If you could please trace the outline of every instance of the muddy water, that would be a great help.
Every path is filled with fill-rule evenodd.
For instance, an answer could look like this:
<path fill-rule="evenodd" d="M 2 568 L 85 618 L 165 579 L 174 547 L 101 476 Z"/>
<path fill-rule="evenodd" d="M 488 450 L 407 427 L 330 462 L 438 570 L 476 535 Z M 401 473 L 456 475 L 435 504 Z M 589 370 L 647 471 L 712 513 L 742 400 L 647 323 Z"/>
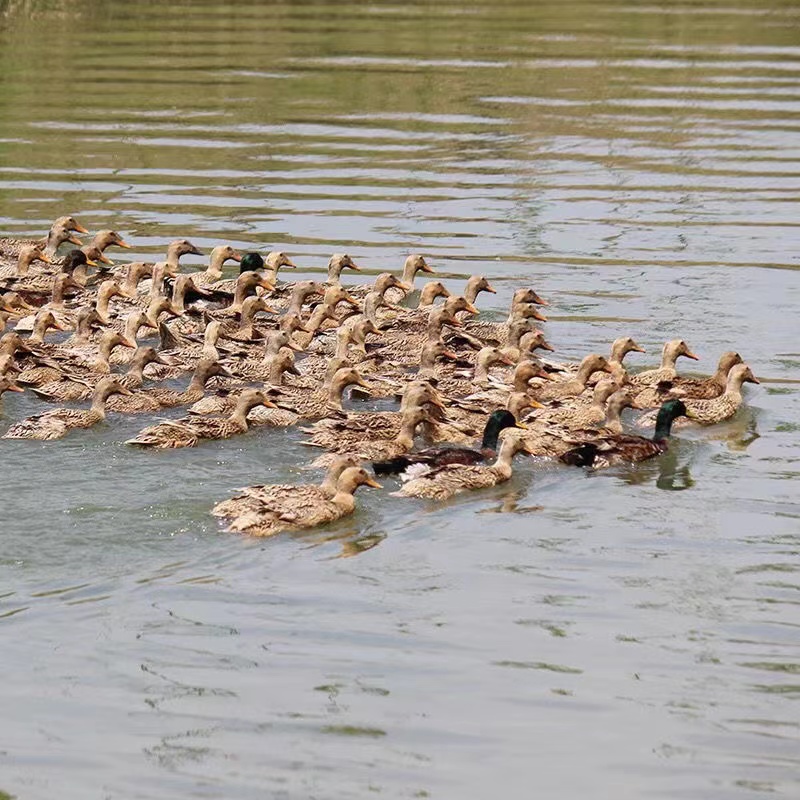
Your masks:
<path fill-rule="evenodd" d="M 207 249 L 219 243 L 290 251 L 304 276 L 321 273 L 331 252 L 348 250 L 374 274 L 399 267 L 407 251 L 421 251 L 455 289 L 474 271 L 487 274 L 500 292 L 481 305 L 486 316 L 500 318 L 516 285 L 531 284 L 553 302 L 546 333 L 563 357 L 576 358 L 630 332 L 649 350 L 630 364 L 653 364 L 665 338 L 685 337 L 710 372 L 723 349 L 738 349 L 764 381 L 747 390 L 747 407 L 731 424 L 681 436 L 662 460 L 594 476 L 525 463 L 509 485 L 440 507 L 363 490 L 356 517 L 315 533 L 251 542 L 221 532 L 207 509 L 238 485 L 308 478 L 296 433 L 263 431 L 181 453 L 133 453 L 120 443 L 145 423 L 125 418 L 54 443 L 3 442 L 0 448 L 0 675 L 0 788 L 23 798 L 218 798 L 503 797 L 796 797 L 800 789 L 800 659 L 799 339 L 800 11 L 792 2 L 605 3 L 307 3 L 0 2 L 0 232 L 39 235 L 56 215 L 72 212 L 89 228 L 114 227 L 135 245 L 131 258 L 157 255 L 178 234 Z M 5 396 L 1 426 L 41 408 L 27 395 Z"/>

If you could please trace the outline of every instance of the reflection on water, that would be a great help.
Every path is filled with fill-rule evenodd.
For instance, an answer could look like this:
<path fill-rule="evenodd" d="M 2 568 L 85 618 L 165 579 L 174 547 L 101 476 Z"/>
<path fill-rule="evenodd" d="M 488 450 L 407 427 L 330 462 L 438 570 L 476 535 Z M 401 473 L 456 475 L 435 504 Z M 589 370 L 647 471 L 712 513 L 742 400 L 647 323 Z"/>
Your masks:
<path fill-rule="evenodd" d="M 748 408 L 720 428 L 678 431 L 667 455 L 646 464 L 594 474 L 520 459 L 511 484 L 438 506 L 369 492 L 354 517 L 317 532 L 255 541 L 223 533 L 207 509 L 238 486 L 309 479 L 294 431 L 261 431 L 185 453 L 134 454 L 119 443 L 141 428 L 142 419 L 119 419 L 56 443 L 4 442 L 0 450 L 0 632 L 3 642 L 1 787 L 24 798 L 143 797 L 464 797 L 509 796 L 591 797 L 608 784 L 623 798 L 796 795 L 800 730 L 797 722 L 798 536 L 798 249 L 800 13 L 793 0 L 715 0 L 661 5 L 618 2 L 279 3 L 0 0 L 0 233 L 39 235 L 59 213 L 73 212 L 89 229 L 116 228 L 135 245 L 130 258 L 160 255 L 167 240 L 186 235 L 200 246 L 279 247 L 293 254 L 300 278 L 321 274 L 332 251 L 348 250 L 374 274 L 399 267 L 408 251 L 421 250 L 455 290 L 474 272 L 485 273 L 499 291 L 482 312 L 500 320 L 516 285 L 532 284 L 553 303 L 546 334 L 563 358 L 577 358 L 628 332 L 648 350 L 634 365 L 654 364 L 664 339 L 686 338 L 708 372 L 725 349 L 739 350 L 767 384 L 746 389 Z M 5 397 L 0 426 L 41 409 L 28 395 Z"/>

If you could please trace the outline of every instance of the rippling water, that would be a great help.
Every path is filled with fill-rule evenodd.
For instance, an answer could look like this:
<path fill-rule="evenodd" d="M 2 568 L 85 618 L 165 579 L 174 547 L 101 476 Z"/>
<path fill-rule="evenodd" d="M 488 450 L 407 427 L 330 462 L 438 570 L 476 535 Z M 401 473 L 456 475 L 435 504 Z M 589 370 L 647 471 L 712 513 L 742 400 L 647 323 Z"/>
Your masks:
<path fill-rule="evenodd" d="M 736 421 L 701 433 L 682 434 L 661 461 L 595 476 L 522 463 L 512 484 L 440 507 L 361 492 L 357 516 L 315 533 L 252 542 L 220 532 L 207 509 L 236 486 L 307 476 L 294 432 L 261 431 L 184 453 L 133 453 L 119 443 L 144 423 L 126 418 L 54 443 L 4 442 L 0 448 L 0 640 L 2 644 L 0 787 L 22 798 L 215 798 L 488 797 L 658 797 L 729 798 L 800 792 L 800 570 L 798 281 L 800 164 L 800 8 L 787 0 L 643 4 L 628 2 L 176 3 L 0 0 L 0 233 L 40 235 L 60 213 L 73 213 L 89 228 L 114 227 L 136 246 L 131 257 L 153 256 L 178 234 L 198 244 L 287 249 L 307 274 L 321 273 L 330 253 L 347 249 L 373 273 L 398 267 L 408 251 L 420 250 L 456 288 L 471 272 L 484 272 L 501 291 L 484 312 L 499 319 L 516 285 L 531 284 L 553 302 L 547 338 L 572 359 L 631 332 L 654 363 L 663 340 L 684 336 L 710 372 L 721 350 L 739 349 L 762 380 Z M 2 426 L 40 407 L 27 395 L 5 397 Z"/>

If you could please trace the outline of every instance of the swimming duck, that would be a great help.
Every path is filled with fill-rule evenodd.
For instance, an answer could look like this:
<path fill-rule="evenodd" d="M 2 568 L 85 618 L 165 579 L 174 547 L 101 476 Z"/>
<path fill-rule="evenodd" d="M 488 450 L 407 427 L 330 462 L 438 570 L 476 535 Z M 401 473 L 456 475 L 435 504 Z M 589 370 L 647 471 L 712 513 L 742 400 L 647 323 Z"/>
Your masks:
<path fill-rule="evenodd" d="M 414 290 L 416 277 L 419 272 L 432 274 L 434 271 L 427 263 L 423 256 L 419 254 L 411 254 L 405 260 L 399 285 L 388 287 L 384 295 L 385 301 L 390 304 L 397 304 L 401 302 L 407 294 Z"/>
<path fill-rule="evenodd" d="M 83 400 L 91 396 L 97 385 L 103 378 L 98 375 L 86 375 L 78 376 L 65 372 L 57 380 L 48 382 L 31 389 L 38 397 L 51 402 L 61 402 Z M 151 363 L 161 364 L 165 363 L 152 346 L 141 346 L 136 349 L 127 373 L 115 376 L 116 380 L 127 389 L 133 390 L 139 388 L 144 380 L 144 369 Z M 114 411 L 121 410 L 121 405 L 118 401 L 133 401 L 138 395 L 128 397 L 115 396 L 108 400 L 107 408 Z M 154 410 L 160 407 L 156 405 Z"/>
<path fill-rule="evenodd" d="M 270 408 L 276 407 L 263 391 L 255 389 L 244 389 L 238 397 L 234 411 L 228 417 L 187 417 L 173 421 L 166 421 L 143 429 L 135 438 L 128 440 L 125 444 L 162 449 L 192 447 L 204 440 L 215 440 L 224 439 L 247 432 L 249 426 L 247 417 L 251 410 L 260 405 Z"/>
<path fill-rule="evenodd" d="M 743 402 L 742 387 L 744 382 L 759 384 L 759 380 L 755 377 L 748 365 L 744 364 L 737 364 L 730 369 L 724 393 L 717 398 L 709 399 L 696 399 L 682 398 L 690 414 L 686 414 L 690 421 L 703 425 L 710 425 L 725 421 L 735 415 Z M 653 425 L 652 415 L 646 415 L 639 420 L 640 425 Z"/>
<path fill-rule="evenodd" d="M 430 411 L 425 407 L 415 406 L 401 412 L 401 421 L 396 435 L 392 438 L 383 439 L 379 438 L 364 439 L 360 438 L 355 441 L 342 439 L 329 443 L 329 452 L 312 461 L 311 466 L 317 468 L 324 468 L 329 466 L 336 453 L 353 455 L 360 460 L 383 460 L 408 451 L 413 447 L 415 433 L 418 426 L 424 422 L 431 419 Z M 304 445 L 315 446 L 312 441 L 302 441 Z"/>
<path fill-rule="evenodd" d="M 53 293 L 55 285 L 62 275 L 70 277 L 77 288 L 83 289 L 83 284 L 71 277 L 78 268 L 87 265 L 96 267 L 96 263 L 89 260 L 82 251 L 76 249 L 69 252 L 65 258 L 59 273 L 40 272 L 34 274 L 28 273 L 24 277 L 7 279 L 4 283 L 4 287 L 18 292 L 27 299 L 31 299 L 36 303 L 37 297 L 39 305 L 44 298 Z"/>
<path fill-rule="evenodd" d="M 213 248 L 209 257 L 209 265 L 206 270 L 190 273 L 190 276 L 196 285 L 201 286 L 206 286 L 214 284 L 222 279 L 223 271 L 223 266 L 227 261 L 232 260 L 238 263 L 242 262 L 242 255 L 235 249 L 227 245 L 224 245 Z M 252 269 L 252 265 L 247 268 Z"/>
<path fill-rule="evenodd" d="M 52 259 L 47 255 L 40 248 L 35 245 L 26 245 L 20 249 L 16 265 L 11 265 L 0 267 L 0 282 L 10 278 L 23 279 L 28 275 L 31 265 L 37 261 L 48 265 L 52 263 Z"/>
<path fill-rule="evenodd" d="M 355 509 L 354 491 L 363 484 L 374 488 L 383 488 L 362 467 L 348 467 L 341 472 L 336 484 L 336 492 L 331 499 L 322 496 L 315 486 L 301 492 L 301 487 L 273 487 L 257 510 L 248 512 L 235 518 L 226 530 L 261 537 L 271 536 L 286 530 L 297 530 L 315 527 L 329 523 L 353 513 Z"/>
<path fill-rule="evenodd" d="M 562 454 L 559 459 L 564 463 L 575 466 L 588 466 L 597 469 L 617 464 L 643 461 L 660 455 L 668 449 L 672 425 L 678 417 L 692 415 L 681 400 L 673 399 L 664 403 L 658 413 L 655 433 L 652 439 L 640 436 L 624 434 L 610 434 L 597 441 L 589 441 L 581 443 Z"/>
<path fill-rule="evenodd" d="M 491 285 L 486 277 L 481 275 L 473 275 L 468 280 L 464 290 L 463 295 L 470 303 L 474 304 L 479 293 L 484 291 L 492 294 L 496 294 L 496 290 Z"/>
<path fill-rule="evenodd" d="M 500 447 L 495 461 L 491 466 L 483 465 L 448 464 L 434 469 L 420 477 L 414 477 L 406 481 L 401 489 L 393 494 L 400 496 L 444 500 L 463 492 L 494 486 L 511 478 L 513 473 L 512 458 L 518 453 L 529 453 L 525 439 L 511 428 L 502 432 Z"/>
<path fill-rule="evenodd" d="M 351 257 L 347 254 L 335 254 L 330 258 L 327 270 L 327 283 L 334 286 L 341 286 L 341 273 L 346 268 L 361 272 L 362 268 L 354 263 Z"/>
<path fill-rule="evenodd" d="M 540 313 L 536 303 L 521 303 L 513 307 L 505 323 L 479 322 L 468 322 L 465 326 L 465 333 L 476 338 L 487 345 L 503 346 L 508 344 L 509 329 L 512 324 L 520 320 L 528 320 L 547 321 L 547 317 Z"/>
<path fill-rule="evenodd" d="M 681 377 L 677 377 L 671 380 L 669 389 L 672 395 L 685 399 L 713 399 L 722 395 L 726 389 L 728 376 L 732 368 L 743 363 L 742 357 L 737 352 L 729 351 L 722 354 L 719 360 L 717 369 L 712 377 L 705 379 L 700 379 Z"/>
<path fill-rule="evenodd" d="M 88 410 L 60 408 L 38 415 L 32 416 L 11 426 L 2 437 L 6 439 L 22 439 L 51 440 L 61 438 L 71 430 L 77 428 L 88 428 L 104 420 L 106 415 L 106 401 L 112 394 L 130 394 L 130 390 L 121 385 L 114 377 L 108 377 L 99 382 L 92 396 L 92 405 Z"/>
<path fill-rule="evenodd" d="M 205 393 L 207 383 L 213 376 L 231 377 L 229 372 L 214 359 L 201 359 L 198 363 L 190 383 L 185 391 L 180 391 L 163 387 L 150 387 L 137 391 L 133 395 L 126 397 L 114 397 L 109 400 L 108 407 L 112 411 L 129 414 L 145 412 L 152 412 L 162 409 L 171 408 L 196 402 L 202 399 Z"/>
<path fill-rule="evenodd" d="M 486 421 L 480 448 L 450 447 L 434 447 L 411 453 L 400 454 L 390 459 L 374 462 L 372 466 L 376 475 L 402 473 L 413 465 L 424 465 L 431 470 L 449 464 L 475 465 L 496 457 L 499 436 L 503 430 L 514 427 L 525 428 L 525 424 L 519 423 L 510 411 L 503 409 L 492 412 Z"/>
<path fill-rule="evenodd" d="M 328 388 L 320 388 L 312 390 L 296 387 L 282 387 L 281 392 L 282 403 L 296 411 L 301 418 L 312 420 L 320 419 L 332 413 L 343 412 L 343 393 L 348 386 L 354 385 L 369 389 L 370 387 L 355 368 L 345 367 L 335 373 Z"/>
<path fill-rule="evenodd" d="M 536 398 L 540 401 L 576 396 L 582 394 L 586 389 L 588 381 L 592 374 L 596 372 L 611 372 L 611 368 L 606 358 L 598 354 L 590 354 L 583 359 L 575 376 L 568 379 L 544 384 L 535 394 Z"/>
<path fill-rule="evenodd" d="M 247 487 L 239 490 L 241 493 L 218 503 L 211 509 L 211 514 L 218 517 L 229 518 L 240 517 L 246 513 L 257 512 L 264 508 L 274 508 L 275 502 L 285 502 L 287 510 L 306 507 L 316 502 L 332 499 L 336 493 L 338 480 L 344 470 L 350 467 L 360 466 L 353 456 L 340 455 L 333 460 L 321 484 L 281 485 L 259 485 Z"/>
<path fill-rule="evenodd" d="M 82 241 L 72 234 L 75 233 L 88 234 L 88 230 L 81 225 L 71 216 L 62 216 L 55 220 L 50 229 L 47 238 L 36 244 L 43 244 L 45 254 L 51 258 L 55 256 L 57 251 L 62 244 L 66 242 L 72 243 L 78 247 L 82 246 Z"/>
<path fill-rule="evenodd" d="M 588 427 L 602 423 L 605 418 L 605 409 L 607 400 L 620 388 L 613 378 L 605 378 L 595 385 L 590 401 L 579 402 L 582 398 L 569 398 L 572 402 L 559 407 L 548 409 L 536 416 L 537 421 L 545 421 L 549 423 L 560 424 L 572 429 Z"/>
<path fill-rule="evenodd" d="M 630 376 L 630 382 L 641 387 L 654 385 L 664 381 L 672 381 L 677 377 L 676 362 L 679 357 L 683 356 L 693 360 L 699 360 L 697 356 L 691 351 L 685 341 L 677 339 L 666 342 L 663 348 L 661 366 L 657 369 L 649 370 Z"/>
<path fill-rule="evenodd" d="M 51 329 L 58 331 L 64 331 L 68 329 L 58 322 L 51 310 L 45 308 L 39 311 L 34 318 L 33 328 L 31 333 L 27 340 L 28 346 L 35 346 L 42 345 L 47 331 Z"/>
<path fill-rule="evenodd" d="M 323 419 L 308 427 L 300 428 L 305 433 L 310 434 L 310 438 L 303 443 L 312 446 L 321 447 L 339 452 L 355 452 L 360 444 L 365 441 L 386 440 L 396 437 L 402 428 L 404 411 L 429 405 L 444 411 L 444 406 L 436 390 L 427 382 L 418 381 L 408 385 L 399 411 L 349 413 L 343 417 Z"/>

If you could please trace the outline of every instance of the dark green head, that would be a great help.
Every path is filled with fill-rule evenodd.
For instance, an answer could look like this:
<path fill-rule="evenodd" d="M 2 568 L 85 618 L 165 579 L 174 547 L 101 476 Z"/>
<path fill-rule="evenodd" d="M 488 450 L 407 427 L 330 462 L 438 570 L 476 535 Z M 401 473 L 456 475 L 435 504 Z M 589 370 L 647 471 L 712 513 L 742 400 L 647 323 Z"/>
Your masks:
<path fill-rule="evenodd" d="M 515 417 L 508 410 L 495 410 L 489 417 L 485 425 L 482 444 L 482 448 L 486 449 L 497 450 L 498 440 L 500 432 L 505 429 L 511 427 L 516 427 L 517 423 Z"/>
<path fill-rule="evenodd" d="M 252 252 L 248 252 L 242 256 L 240 263 L 240 274 L 247 271 L 259 271 L 264 268 L 265 263 L 262 257 L 258 253 Z"/>
<path fill-rule="evenodd" d="M 669 438 L 672 424 L 676 418 L 683 416 L 688 416 L 685 404 L 680 399 L 670 399 L 663 403 L 658 413 L 656 421 L 655 440 L 660 440 Z"/>

